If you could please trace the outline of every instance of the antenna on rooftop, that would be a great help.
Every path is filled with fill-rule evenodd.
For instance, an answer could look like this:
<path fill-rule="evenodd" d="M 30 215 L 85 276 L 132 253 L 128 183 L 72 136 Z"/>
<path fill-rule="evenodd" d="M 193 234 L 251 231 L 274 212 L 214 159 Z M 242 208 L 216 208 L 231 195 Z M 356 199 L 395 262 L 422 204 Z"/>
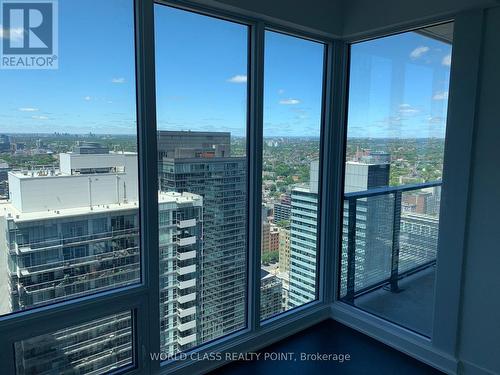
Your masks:
<path fill-rule="evenodd" d="M 89 204 L 90 210 L 93 210 L 92 197 L 92 182 L 91 177 L 88 178 L 88 182 L 89 200 Z"/>
<path fill-rule="evenodd" d="M 124 203 L 127 203 L 127 196 L 126 187 L 126 183 L 127 182 L 123 181 L 123 199 Z"/>

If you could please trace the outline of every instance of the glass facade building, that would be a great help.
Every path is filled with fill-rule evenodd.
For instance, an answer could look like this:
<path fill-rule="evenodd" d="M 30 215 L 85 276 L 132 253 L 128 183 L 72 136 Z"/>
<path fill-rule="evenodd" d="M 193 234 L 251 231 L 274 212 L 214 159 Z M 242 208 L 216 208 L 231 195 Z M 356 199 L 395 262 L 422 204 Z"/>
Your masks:
<path fill-rule="evenodd" d="M 293 188 L 291 194 L 291 213 L 290 236 L 290 274 L 289 278 L 290 286 L 288 301 L 289 308 L 297 307 L 315 300 L 317 293 L 317 252 L 318 230 L 318 185 L 317 174 L 314 178 L 314 171 L 318 171 L 318 162 L 316 161 L 311 163 L 311 181 L 309 186 L 305 186 Z"/>
<path fill-rule="evenodd" d="M 231 157 L 230 134 L 221 132 L 178 132 L 160 131 L 158 135 L 159 169 L 160 186 L 162 191 L 189 192 L 203 196 L 203 231 L 202 238 L 203 248 L 200 258 L 200 283 L 198 287 L 200 294 L 199 308 L 202 312 L 200 318 L 200 333 L 199 344 L 245 327 L 247 248 L 247 187 L 246 171 L 247 161 L 245 157 Z"/>

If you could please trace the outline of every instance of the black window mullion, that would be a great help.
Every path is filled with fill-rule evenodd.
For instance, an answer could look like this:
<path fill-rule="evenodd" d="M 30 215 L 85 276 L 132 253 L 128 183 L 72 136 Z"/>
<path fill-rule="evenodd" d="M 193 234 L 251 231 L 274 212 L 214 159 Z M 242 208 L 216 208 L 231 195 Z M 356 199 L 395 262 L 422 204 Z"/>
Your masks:
<path fill-rule="evenodd" d="M 248 174 L 249 190 L 248 202 L 249 202 L 248 253 L 249 286 L 248 303 L 249 308 L 248 315 L 249 328 L 253 331 L 258 330 L 260 326 L 260 306 L 261 240 L 262 220 L 261 216 L 262 194 L 262 159 L 263 137 L 263 107 L 264 63 L 264 37 L 265 27 L 261 21 L 252 26 L 250 31 L 249 98 L 248 151 L 249 175 Z"/>
<path fill-rule="evenodd" d="M 159 369 L 159 361 L 149 363 L 149 352 L 159 352 L 160 344 L 159 293 L 158 208 L 158 169 L 157 157 L 155 77 L 154 24 L 154 0 L 136 0 L 135 4 L 136 62 L 138 130 L 139 189 L 140 193 L 141 242 L 142 256 L 142 281 L 147 288 L 148 300 L 148 313 L 137 317 L 143 327 L 148 327 L 147 332 L 138 332 L 138 335 L 143 335 L 143 347 L 137 348 L 139 352 L 139 361 L 143 361 L 144 369 L 154 372 Z"/>

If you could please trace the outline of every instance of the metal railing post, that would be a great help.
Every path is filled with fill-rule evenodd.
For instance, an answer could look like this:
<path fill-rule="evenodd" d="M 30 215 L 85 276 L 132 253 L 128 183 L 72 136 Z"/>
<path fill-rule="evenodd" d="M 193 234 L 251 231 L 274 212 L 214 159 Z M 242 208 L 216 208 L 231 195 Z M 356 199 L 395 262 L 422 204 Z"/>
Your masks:
<path fill-rule="evenodd" d="M 355 264 L 356 242 L 356 222 L 357 200 L 356 198 L 349 198 L 348 201 L 348 235 L 347 258 L 347 286 L 346 297 L 345 297 L 348 302 L 354 302 L 355 286 Z"/>
<path fill-rule="evenodd" d="M 391 292 L 397 292 L 400 290 L 398 285 L 399 265 L 400 241 L 401 210 L 402 192 L 397 190 L 394 194 L 394 202 L 393 225 L 392 248 L 391 261 L 391 265 L 390 288 Z"/>

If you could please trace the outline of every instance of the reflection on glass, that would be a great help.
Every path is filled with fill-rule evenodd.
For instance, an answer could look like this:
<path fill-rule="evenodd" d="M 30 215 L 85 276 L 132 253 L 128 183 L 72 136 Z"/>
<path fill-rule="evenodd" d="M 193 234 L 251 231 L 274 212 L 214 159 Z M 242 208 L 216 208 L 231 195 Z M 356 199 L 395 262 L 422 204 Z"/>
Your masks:
<path fill-rule="evenodd" d="M 6 314 L 138 282 L 140 278 L 137 153 L 136 149 L 134 20 L 133 1 L 113 0 L 103 2 L 93 0 L 83 2 L 59 1 L 59 60 L 57 69 L 0 70 L 2 86 L 8 88 L 0 93 L 0 301 L 0 314 Z"/>
<path fill-rule="evenodd" d="M 40 374 L 103 374 L 133 364 L 132 329 L 132 320 L 130 312 L 124 312 L 70 327 L 51 333 L 34 337 L 17 342 L 14 345 L 17 375 Z"/>
<path fill-rule="evenodd" d="M 265 36 L 264 123 L 261 261 L 261 320 L 267 319 L 282 312 L 315 300 L 317 296 L 317 285 L 318 195 L 319 163 L 324 45 L 278 33 L 267 31 Z"/>
<path fill-rule="evenodd" d="M 246 146 L 247 60 L 248 30 L 246 26 L 160 5 L 155 5 L 158 169 L 160 189 L 160 288 L 161 350 L 169 356 L 246 327 L 247 250 L 247 174 Z"/>
<path fill-rule="evenodd" d="M 340 297 L 346 302 L 427 336 L 432 332 L 433 298 L 437 245 L 448 92 L 450 73 L 453 24 L 449 23 L 356 44 L 351 47 L 351 56 L 345 177 L 345 192 Z"/>

